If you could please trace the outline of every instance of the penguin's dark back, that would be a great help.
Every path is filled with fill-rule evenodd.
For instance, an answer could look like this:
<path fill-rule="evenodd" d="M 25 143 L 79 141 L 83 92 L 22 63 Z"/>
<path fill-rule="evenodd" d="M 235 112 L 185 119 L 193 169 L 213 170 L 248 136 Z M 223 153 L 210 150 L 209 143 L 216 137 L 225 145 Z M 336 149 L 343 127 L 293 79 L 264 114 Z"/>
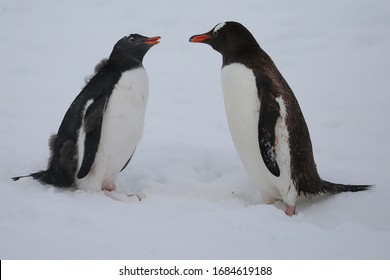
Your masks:
<path fill-rule="evenodd" d="M 270 57 L 265 53 L 259 57 L 262 65 L 257 71 L 260 71 L 266 74 L 271 83 L 275 97 L 282 96 L 283 100 L 285 103 L 287 113 L 286 122 L 289 132 L 289 139 L 291 162 L 291 176 L 298 188 L 298 193 L 303 189 L 304 194 L 317 194 L 321 193 L 322 187 L 321 180 L 317 170 L 314 158 L 312 145 L 308 127 L 298 101 L 289 85 L 280 72 Z M 305 173 L 301 171 L 305 169 Z"/>
<path fill-rule="evenodd" d="M 312 145 L 309 132 L 305 119 L 298 102 L 292 90 L 282 75 L 269 55 L 259 46 L 244 50 L 232 56 L 224 57 L 223 65 L 226 65 L 237 62 L 242 63 L 253 71 L 256 77 L 261 77 L 264 81 L 257 81 L 259 86 L 265 81 L 271 89 L 275 98 L 282 96 L 284 102 L 288 113 L 286 119 L 286 123 L 289 130 L 289 140 L 291 160 L 291 176 L 295 181 L 299 193 L 302 186 L 304 194 L 317 194 L 321 193 L 322 189 L 321 179 L 317 171 L 313 153 Z"/>
<path fill-rule="evenodd" d="M 83 116 L 87 102 L 92 99 L 95 100 L 103 97 L 108 99 L 121 76 L 122 72 L 116 67 L 110 63 L 106 63 L 90 80 L 71 104 L 64 117 L 58 130 L 56 138 L 53 147 L 52 154 L 49 160 L 49 165 L 47 171 L 48 175 L 51 179 L 53 184 L 60 187 L 69 187 L 74 184 L 77 165 L 78 160 L 83 160 L 77 158 L 77 141 L 82 124 Z"/>

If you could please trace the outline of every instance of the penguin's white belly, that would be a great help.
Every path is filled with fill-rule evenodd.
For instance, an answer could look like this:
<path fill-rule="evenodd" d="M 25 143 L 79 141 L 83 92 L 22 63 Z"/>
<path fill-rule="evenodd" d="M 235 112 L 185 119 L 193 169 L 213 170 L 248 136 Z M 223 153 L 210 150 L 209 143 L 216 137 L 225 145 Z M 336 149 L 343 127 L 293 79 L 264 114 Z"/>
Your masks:
<path fill-rule="evenodd" d="M 276 199 L 281 199 L 285 197 L 290 190 L 291 183 L 290 170 L 290 153 L 288 143 L 288 133 L 285 122 L 285 106 L 282 98 L 276 98 L 281 108 L 281 117 L 278 121 L 276 127 L 275 134 L 277 141 L 275 149 L 277 163 L 281 172 L 279 177 L 274 176 L 267 168 L 261 156 L 258 138 L 258 127 L 259 121 L 260 103 L 256 81 L 253 71 L 242 64 L 237 63 L 233 63 L 222 68 L 221 74 L 225 108 L 229 127 L 234 144 L 242 162 L 251 178 L 260 186 L 263 197 L 266 202 L 271 202 Z M 289 194 L 295 197 L 295 194 Z"/>
<path fill-rule="evenodd" d="M 148 95 L 148 77 L 143 67 L 137 69 L 124 72 L 115 87 L 108 101 L 103 117 L 101 136 L 94 163 L 89 174 L 84 178 L 79 180 L 79 184 L 82 189 L 93 190 L 100 190 L 100 188 L 105 188 L 109 189 L 114 185 L 116 177 L 130 158 L 134 151 L 138 142 L 142 138 L 145 111 Z"/>

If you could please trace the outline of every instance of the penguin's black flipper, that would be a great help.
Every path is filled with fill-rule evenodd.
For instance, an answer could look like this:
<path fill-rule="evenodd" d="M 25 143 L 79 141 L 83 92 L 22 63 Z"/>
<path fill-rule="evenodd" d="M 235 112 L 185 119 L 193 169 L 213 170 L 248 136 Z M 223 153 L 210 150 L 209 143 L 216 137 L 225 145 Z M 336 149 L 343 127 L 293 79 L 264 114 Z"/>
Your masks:
<path fill-rule="evenodd" d="M 261 155 L 265 164 L 270 172 L 277 177 L 281 176 L 280 175 L 280 170 L 276 160 L 275 147 L 275 128 L 277 121 L 280 116 L 280 109 L 279 105 L 275 99 L 267 83 L 268 82 L 261 81 L 261 87 L 258 86 L 259 92 L 259 97 L 261 102 L 260 109 L 258 128 L 258 138 Z"/>
<path fill-rule="evenodd" d="M 89 172 L 94 162 L 97 150 L 99 145 L 101 134 L 102 125 L 103 119 L 103 114 L 108 100 L 108 96 L 103 95 L 98 97 L 87 109 L 83 122 L 83 128 L 85 132 L 84 153 L 79 171 L 76 178 L 80 179 L 84 178 Z"/>
<path fill-rule="evenodd" d="M 120 172 L 122 172 L 127 166 L 131 160 L 135 152 L 135 148 L 134 150 L 130 157 L 123 167 Z"/>

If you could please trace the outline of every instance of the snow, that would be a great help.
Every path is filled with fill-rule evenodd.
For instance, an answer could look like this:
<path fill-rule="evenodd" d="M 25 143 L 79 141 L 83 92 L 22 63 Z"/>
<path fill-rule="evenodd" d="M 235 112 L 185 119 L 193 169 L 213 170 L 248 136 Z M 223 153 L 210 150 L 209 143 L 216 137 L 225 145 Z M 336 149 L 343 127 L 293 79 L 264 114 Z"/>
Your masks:
<path fill-rule="evenodd" d="M 384 0 L 332 1 L 315 2 L 307 0 L 292 1 L 168 1 L 86 0 L 51 1 L 1 0 L 0 5 L 0 95 L 0 144 L 0 259 L 390 259 L 390 241 L 389 136 L 390 40 L 390 3 Z M 297 216 L 290 218 L 283 213 L 281 204 L 264 205 L 259 191 L 249 178 L 234 148 L 228 128 L 224 109 L 220 77 L 221 57 L 208 46 L 188 43 L 189 36 L 206 32 L 218 23 L 228 20 L 239 21 L 247 27 L 274 61 L 296 94 L 310 130 L 318 169 L 323 179 L 350 184 L 375 184 L 374 190 L 358 193 L 348 193 L 303 200 L 298 203 Z M 45 168 L 49 154 L 47 143 L 49 136 L 56 131 L 68 107 L 83 86 L 83 80 L 103 57 L 107 57 L 116 41 L 131 33 L 162 37 L 159 45 L 153 47 L 145 57 L 144 64 L 149 76 L 150 90 L 145 119 L 144 135 L 130 164 L 118 177 L 118 187 L 122 193 L 137 193 L 143 201 L 115 194 L 113 198 L 101 193 L 62 191 L 29 179 L 14 182 L 9 178 Z"/>

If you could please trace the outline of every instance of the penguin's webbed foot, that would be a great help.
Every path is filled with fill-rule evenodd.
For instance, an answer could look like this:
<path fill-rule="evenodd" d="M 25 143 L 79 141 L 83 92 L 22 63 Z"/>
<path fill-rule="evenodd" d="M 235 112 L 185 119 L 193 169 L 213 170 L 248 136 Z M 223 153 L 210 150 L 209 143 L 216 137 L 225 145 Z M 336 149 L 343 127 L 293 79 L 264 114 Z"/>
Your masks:
<path fill-rule="evenodd" d="M 116 187 L 114 183 L 113 183 L 106 185 L 102 185 L 101 189 L 104 191 L 106 191 L 111 192 L 116 190 Z"/>
<path fill-rule="evenodd" d="M 139 195 L 135 194 L 128 194 L 111 191 L 103 190 L 103 193 L 107 196 L 115 200 L 125 202 L 132 202 L 136 201 L 140 202 L 141 201 L 141 197 Z"/>
<path fill-rule="evenodd" d="M 141 200 L 141 197 L 139 195 L 135 194 L 127 194 L 127 197 L 136 197 L 140 203 Z"/>

